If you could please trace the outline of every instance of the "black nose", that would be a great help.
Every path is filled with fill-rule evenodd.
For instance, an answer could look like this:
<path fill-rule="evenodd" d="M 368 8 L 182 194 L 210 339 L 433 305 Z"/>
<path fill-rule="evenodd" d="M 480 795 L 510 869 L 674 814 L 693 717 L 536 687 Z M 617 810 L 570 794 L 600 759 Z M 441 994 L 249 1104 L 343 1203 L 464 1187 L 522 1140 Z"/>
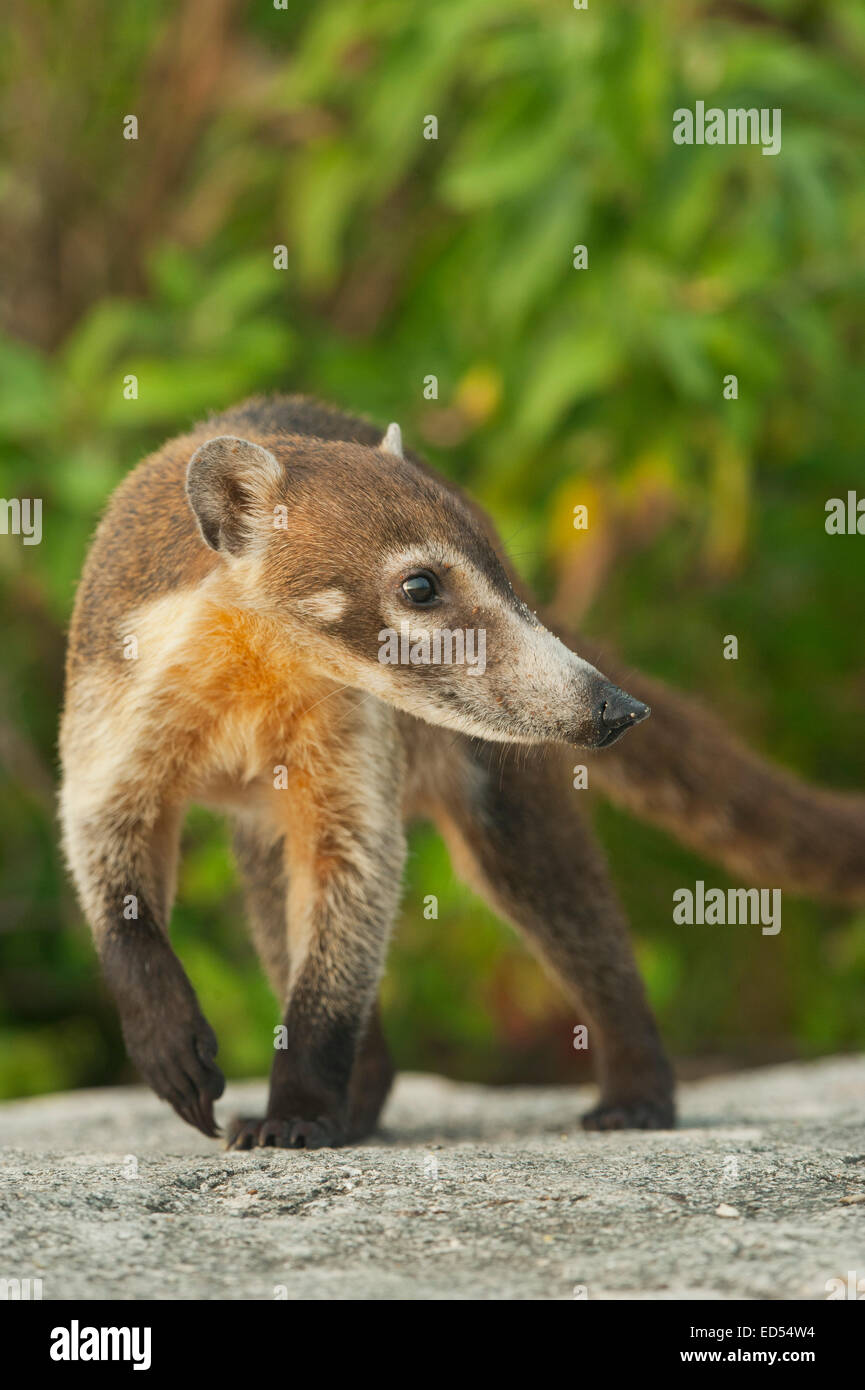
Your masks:
<path fill-rule="evenodd" d="M 610 685 L 600 708 L 600 719 L 605 730 L 618 731 L 634 726 L 650 715 L 650 708 L 645 704 L 635 699 L 616 687 Z"/>

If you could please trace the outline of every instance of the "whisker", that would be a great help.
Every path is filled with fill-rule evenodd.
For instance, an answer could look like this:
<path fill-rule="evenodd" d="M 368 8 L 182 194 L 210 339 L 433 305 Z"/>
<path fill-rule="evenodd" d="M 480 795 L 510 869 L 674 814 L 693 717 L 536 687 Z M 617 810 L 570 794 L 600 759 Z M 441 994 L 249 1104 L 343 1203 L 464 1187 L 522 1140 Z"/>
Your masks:
<path fill-rule="evenodd" d="M 355 713 L 371 700 L 382 698 L 373 692 L 365 695 L 364 698 L 357 703 L 352 705 L 336 722 L 336 726 L 341 723 L 351 714 Z M 351 688 L 347 686 L 342 688 Z"/>
<path fill-rule="evenodd" d="M 300 713 L 303 715 L 309 714 L 322 703 L 334 695 L 338 694 L 347 689 L 355 688 L 349 682 L 329 692 Z"/>

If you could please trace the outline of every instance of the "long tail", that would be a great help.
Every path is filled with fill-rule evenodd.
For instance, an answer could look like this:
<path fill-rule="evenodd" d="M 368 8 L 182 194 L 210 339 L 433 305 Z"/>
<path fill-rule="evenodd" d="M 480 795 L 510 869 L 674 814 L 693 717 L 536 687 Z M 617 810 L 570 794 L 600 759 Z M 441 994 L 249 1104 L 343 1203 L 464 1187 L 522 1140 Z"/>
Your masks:
<path fill-rule="evenodd" d="M 651 705 L 652 717 L 612 748 L 592 757 L 589 781 L 614 803 L 668 831 L 677 839 L 750 885 L 785 888 L 802 895 L 854 904 L 865 901 L 865 796 L 816 788 L 757 757 L 697 702 L 640 673 L 631 672 L 590 641 L 582 638 L 567 643 L 630 693 Z"/>

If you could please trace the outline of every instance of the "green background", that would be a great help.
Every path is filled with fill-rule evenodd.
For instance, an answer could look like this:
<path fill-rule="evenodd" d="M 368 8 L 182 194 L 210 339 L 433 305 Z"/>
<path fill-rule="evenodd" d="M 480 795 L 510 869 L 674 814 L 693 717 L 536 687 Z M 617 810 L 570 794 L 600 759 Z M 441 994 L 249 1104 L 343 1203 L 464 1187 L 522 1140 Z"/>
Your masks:
<path fill-rule="evenodd" d="M 628 661 L 706 698 L 751 744 L 815 781 L 848 789 L 864 786 L 863 538 L 826 536 L 825 500 L 862 487 L 865 238 L 865 10 L 859 2 L 600 4 L 576 12 L 567 0 L 329 0 L 277 10 L 270 4 L 10 0 L 10 34 L 0 53 L 2 336 L 0 340 L 0 492 L 45 499 L 42 545 L 1 536 L 0 1095 L 129 1079 L 117 1024 L 57 850 L 54 792 L 64 632 L 89 535 L 111 489 L 144 453 L 206 413 L 261 390 L 306 390 L 386 422 L 487 504 L 538 596 L 617 647 Z M 865 1046 L 865 916 L 785 897 L 782 934 L 673 926 L 672 891 L 699 878 L 725 887 L 724 874 L 609 807 L 598 806 L 597 818 L 667 1042 L 685 1071 Z M 414 836 L 404 903 L 384 989 L 386 1023 L 400 1065 L 495 1081 L 582 1079 L 586 1062 L 570 1046 L 575 1017 L 515 938 L 460 886 L 435 835 Z M 276 1012 L 241 923 L 240 898 L 221 823 L 197 810 L 190 816 L 173 933 L 233 1076 L 266 1070 Z M 672 111 L 701 99 L 709 105 L 782 108 L 783 151 L 672 145 Z M 570 525 L 576 502 L 591 505 L 588 533 Z M 739 636 L 739 661 L 721 659 L 724 634 Z M 124 115 L 138 116 L 139 140 L 122 139 Z M 739 377 L 739 400 L 723 400 L 725 374 Z M 423 919 L 423 897 L 439 896 L 439 920 Z M 588 270 L 572 268 L 574 245 L 588 246 Z M 126 374 L 138 375 L 139 400 L 123 399 Z M 273 247 L 288 246 L 288 270 L 273 269 Z M 438 140 L 422 138 L 428 114 L 438 117 Z M 427 375 L 438 377 L 438 400 L 423 397 Z"/>

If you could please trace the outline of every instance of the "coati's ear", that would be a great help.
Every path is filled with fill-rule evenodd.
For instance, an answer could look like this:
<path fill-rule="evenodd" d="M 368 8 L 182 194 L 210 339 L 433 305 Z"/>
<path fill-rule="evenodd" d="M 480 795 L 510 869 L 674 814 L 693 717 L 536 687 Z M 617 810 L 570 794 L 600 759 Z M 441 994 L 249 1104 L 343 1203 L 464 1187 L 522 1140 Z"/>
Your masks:
<path fill-rule="evenodd" d="M 226 435 L 209 440 L 198 448 L 189 462 L 186 480 L 186 492 L 204 539 L 214 550 L 224 550 L 234 554 L 243 550 L 253 535 L 253 518 L 271 510 L 284 473 L 274 455 L 256 443 Z"/>
<path fill-rule="evenodd" d="M 404 458 L 400 426 L 395 422 L 391 422 L 388 427 L 379 447 L 381 452 L 390 454 L 400 459 Z"/>

